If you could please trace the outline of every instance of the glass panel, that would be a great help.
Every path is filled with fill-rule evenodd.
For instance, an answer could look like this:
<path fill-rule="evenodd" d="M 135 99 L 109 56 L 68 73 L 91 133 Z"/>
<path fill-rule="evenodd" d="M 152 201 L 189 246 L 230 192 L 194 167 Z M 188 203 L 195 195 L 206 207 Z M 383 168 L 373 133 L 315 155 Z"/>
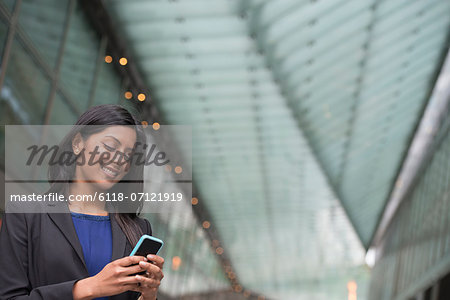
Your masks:
<path fill-rule="evenodd" d="M 32 59 L 19 41 L 15 40 L 12 46 L 4 84 L 1 93 L 2 102 L 5 102 L 2 106 L 2 124 L 41 124 L 43 120 L 45 108 L 49 93 L 50 81 Z"/>
<path fill-rule="evenodd" d="M 68 0 L 55 0 L 35 1 L 27 0 L 22 2 L 19 17 L 19 23 L 31 39 L 38 50 L 51 67 L 55 66 L 61 42 L 65 22 L 68 3 Z"/>
<path fill-rule="evenodd" d="M 58 93 L 56 93 L 52 109 L 50 120 L 50 125 L 70 125 L 75 124 L 78 116 L 76 114 L 68 104 L 66 99 Z"/>
<path fill-rule="evenodd" d="M 12 47 L 5 79 L 0 96 L 0 125 L 29 124 L 40 124 L 43 119 L 45 106 L 47 102 L 50 84 L 49 80 L 44 75 L 23 47 L 21 43 L 15 40 Z M 4 164 L 4 126 L 0 126 L 0 155 L 1 159 L 0 163 L 3 168 Z M 0 22 L 0 35 L 2 31 L 4 23 Z M 0 36 L 2 40 L 5 36 Z"/>
<path fill-rule="evenodd" d="M 11 12 L 14 8 L 14 6 L 16 2 L 16 0 L 1 0 L 1 2 L 0 0 L 1 4 L 6 5 L 6 6 Z"/>
<path fill-rule="evenodd" d="M 78 4 L 71 18 L 63 59 L 60 71 L 60 83 L 74 103 L 76 103 L 80 111 L 84 111 L 87 106 L 96 64 L 99 46 L 98 37 L 91 27 L 79 5 Z"/>
<path fill-rule="evenodd" d="M 120 99 L 124 97 L 124 95 L 121 90 L 122 85 L 119 77 L 117 73 L 112 64 L 109 64 L 103 61 L 101 62 L 100 68 L 96 86 L 94 99 L 93 101 L 93 105 L 108 104 L 115 104 L 119 103 Z"/>

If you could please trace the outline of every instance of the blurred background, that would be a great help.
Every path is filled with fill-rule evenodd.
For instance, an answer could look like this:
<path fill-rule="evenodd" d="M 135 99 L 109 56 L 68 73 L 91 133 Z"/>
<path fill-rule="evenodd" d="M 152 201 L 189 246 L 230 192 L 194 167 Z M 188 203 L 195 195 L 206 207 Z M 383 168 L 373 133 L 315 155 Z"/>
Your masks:
<path fill-rule="evenodd" d="M 190 125 L 192 131 L 192 163 L 167 168 L 174 178 L 186 170 L 192 171 L 192 194 L 179 209 L 144 215 L 151 221 L 154 235 L 164 240 L 165 274 L 158 299 L 309 299 L 368 299 L 450 299 L 450 57 L 450 2 L 441 0 L 98 0 L 0 0 L 0 124 L 70 125 L 90 106 L 109 103 L 124 105 L 155 131 L 163 125 Z M 1 127 L 1 169 L 4 170 L 4 131 Z M 183 152 L 183 136 L 173 135 L 173 140 Z"/>

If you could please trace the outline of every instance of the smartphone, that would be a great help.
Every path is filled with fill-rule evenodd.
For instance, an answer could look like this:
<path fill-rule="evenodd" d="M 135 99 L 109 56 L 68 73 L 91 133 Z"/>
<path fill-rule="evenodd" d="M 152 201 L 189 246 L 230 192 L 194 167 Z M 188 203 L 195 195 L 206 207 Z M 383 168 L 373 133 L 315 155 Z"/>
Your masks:
<path fill-rule="evenodd" d="M 145 257 L 149 254 L 158 254 L 161 249 L 163 246 L 163 241 L 155 237 L 147 235 L 142 235 L 138 242 L 131 253 L 130 256 L 136 255 Z"/>
<path fill-rule="evenodd" d="M 142 235 L 141 237 L 134 248 L 130 254 L 130 257 L 134 255 L 147 257 L 148 254 L 158 254 L 163 245 L 163 241 L 155 237 L 147 235 Z M 145 272 L 136 273 L 139 275 L 143 275 L 147 272 L 143 271 Z M 132 274 L 135 275 L 137 274 Z"/>

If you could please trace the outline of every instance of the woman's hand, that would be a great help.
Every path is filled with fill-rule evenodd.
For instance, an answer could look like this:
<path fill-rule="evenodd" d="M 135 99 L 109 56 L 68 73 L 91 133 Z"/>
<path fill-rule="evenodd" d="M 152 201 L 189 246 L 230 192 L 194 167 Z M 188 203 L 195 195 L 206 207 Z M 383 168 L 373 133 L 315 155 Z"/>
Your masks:
<path fill-rule="evenodd" d="M 144 262 L 147 258 L 140 256 L 129 256 L 114 261 L 106 265 L 99 273 L 94 276 L 83 279 L 75 283 L 73 290 L 73 299 L 78 300 L 93 299 L 93 298 L 110 296 L 122 293 L 130 290 L 137 291 L 141 291 L 138 287 L 142 281 L 136 276 L 129 276 L 146 270 L 139 265 L 140 262 Z"/>
<path fill-rule="evenodd" d="M 140 299 L 145 300 L 155 300 L 156 298 L 159 285 L 164 276 L 162 270 L 164 262 L 163 258 L 157 255 L 148 255 L 147 258 L 148 262 L 144 261 L 139 262 L 140 267 L 146 271 L 146 275 L 136 275 L 136 277 L 139 281 L 141 283 L 138 291 L 142 293 Z"/>

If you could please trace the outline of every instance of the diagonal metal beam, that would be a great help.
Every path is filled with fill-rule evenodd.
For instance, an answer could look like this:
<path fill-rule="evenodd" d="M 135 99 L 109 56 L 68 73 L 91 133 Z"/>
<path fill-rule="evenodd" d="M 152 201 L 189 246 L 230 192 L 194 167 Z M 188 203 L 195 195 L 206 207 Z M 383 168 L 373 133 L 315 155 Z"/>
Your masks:
<path fill-rule="evenodd" d="M 18 18 L 22 1 L 18 0 L 15 4 L 13 10 L 12 15 L 9 15 L 8 9 L 1 7 L 2 14 L 9 17 L 9 26 L 6 40 L 1 60 L 2 64 L 0 74 L 0 91 L 3 85 L 5 78 L 13 41 L 15 36 L 16 28 L 18 22 Z"/>
<path fill-rule="evenodd" d="M 378 219 L 377 225 L 370 240 L 369 245 L 373 247 L 377 246 L 387 231 L 392 221 L 402 202 L 405 201 L 413 190 L 423 171 L 432 157 L 441 140 L 430 141 L 425 147 L 423 155 L 416 169 L 405 169 L 410 165 L 409 158 L 410 152 L 415 142 L 423 133 L 423 124 L 426 118 L 434 118 L 436 123 L 435 128 L 441 128 L 445 131 L 450 123 L 445 123 L 449 113 L 450 105 L 450 90 L 448 89 L 436 96 L 442 98 L 435 101 L 442 101 L 442 106 L 439 111 L 434 114 L 427 115 L 427 108 L 433 95 L 436 91 L 440 74 L 444 71 L 443 68 L 450 63 L 450 29 L 449 29 L 445 46 L 438 61 L 438 67 L 433 75 L 428 92 L 426 96 L 429 101 L 426 101 L 421 109 L 421 117 L 417 122 L 409 138 L 408 147 L 404 152 L 402 156 L 402 163 L 400 164 L 395 176 L 396 180 L 393 182 L 389 193 L 384 205 L 383 210 Z M 404 170 L 408 170 L 408 172 L 414 172 L 411 176 L 409 183 L 404 183 L 405 187 L 401 187 L 404 191 L 403 194 L 396 197 L 396 193 L 399 189 L 396 184 L 402 179 Z"/>
<path fill-rule="evenodd" d="M 277 68 L 272 54 L 273 46 L 267 44 L 264 39 L 265 32 L 265 28 L 258 28 L 261 21 L 260 16 L 263 4 L 258 4 L 256 9 L 252 8 L 252 3 L 245 1 L 241 1 L 241 7 L 242 11 L 241 15 L 246 19 L 250 34 L 256 45 L 260 54 L 264 55 L 267 66 L 273 74 L 274 80 L 279 87 L 282 95 L 287 107 L 290 109 L 297 122 L 297 127 L 301 134 L 305 139 L 307 146 L 310 150 L 315 150 L 312 144 L 312 138 L 304 132 L 305 125 L 302 118 L 296 113 L 292 103 L 289 99 L 289 91 L 283 85 L 282 79 L 283 77 Z M 360 234 L 353 219 L 350 215 L 348 207 L 342 199 L 342 197 L 326 169 L 324 164 L 315 151 L 311 151 L 312 154 L 321 172 L 324 176 L 332 194 L 339 202 L 340 206 L 342 207 L 349 222 L 356 233 L 363 248 L 367 249 L 363 242 Z M 255 10 L 250 14 L 250 10 Z"/>

